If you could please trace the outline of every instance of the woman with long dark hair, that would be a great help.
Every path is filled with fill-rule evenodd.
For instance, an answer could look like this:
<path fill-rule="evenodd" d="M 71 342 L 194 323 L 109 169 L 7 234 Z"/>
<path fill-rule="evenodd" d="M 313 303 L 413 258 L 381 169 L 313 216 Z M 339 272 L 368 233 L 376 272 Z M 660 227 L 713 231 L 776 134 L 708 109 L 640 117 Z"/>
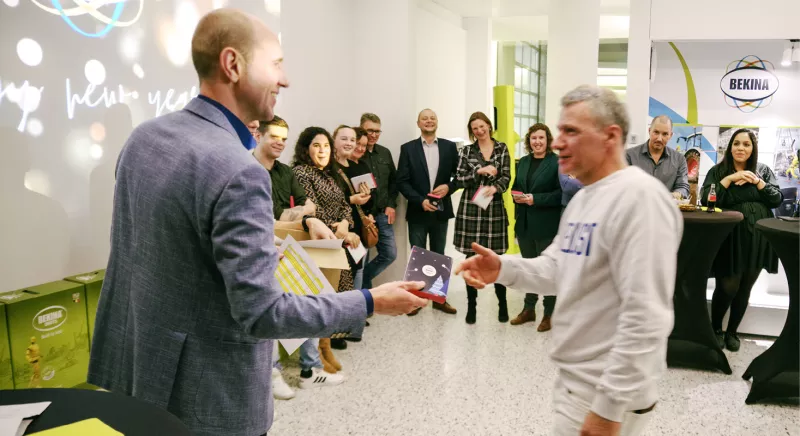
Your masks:
<path fill-rule="evenodd" d="M 706 205 L 711 185 L 715 186 L 717 200 L 715 204 L 721 208 L 742 212 L 744 220 L 738 224 L 722 244 L 714 263 L 716 286 L 712 300 L 712 324 L 720 346 L 731 351 L 739 351 L 740 345 L 737 331 L 748 305 L 750 293 L 762 269 L 776 274 L 778 258 L 766 239 L 755 228 L 755 223 L 760 219 L 774 217 L 772 210 L 782 203 L 782 195 L 773 172 L 767 165 L 758 162 L 758 147 L 756 135 L 748 129 L 738 129 L 732 136 L 727 147 L 723 161 L 710 169 L 704 181 L 701 201 Z M 730 314 L 727 328 L 723 336 L 722 324 L 723 318 L 730 307 Z"/>
<path fill-rule="evenodd" d="M 562 209 L 562 192 L 558 170 L 558 158 L 551 148 L 553 137 L 548 125 L 537 123 L 530 127 L 525 137 L 525 146 L 527 153 L 520 161 L 512 191 L 524 193 L 513 198 L 516 204 L 515 215 L 516 219 L 515 232 L 523 258 L 536 258 L 551 244 L 557 233 Z M 510 321 L 513 326 L 536 320 L 535 307 L 539 297 L 536 293 L 526 293 L 523 309 L 518 316 Z M 544 313 L 542 320 L 537 329 L 540 333 L 551 329 L 551 316 L 555 308 L 556 296 L 543 297 Z"/>
<path fill-rule="evenodd" d="M 499 254 L 504 254 L 508 248 L 508 219 L 502 196 L 509 186 L 511 178 L 509 153 L 506 145 L 492 138 L 492 124 L 486 115 L 481 112 L 475 112 L 470 116 L 468 124 L 469 136 L 473 143 L 465 146 L 461 149 L 456 177 L 459 184 L 464 187 L 455 221 L 454 242 L 455 248 L 469 258 L 474 255 L 471 244 L 475 242 Z M 499 306 L 498 321 L 508 322 L 506 287 L 499 284 L 494 284 Z M 470 325 L 476 323 L 477 290 L 467 284 L 468 306 L 466 321 Z M 486 187 L 482 194 L 493 199 L 485 210 L 470 201 L 481 187 Z"/>

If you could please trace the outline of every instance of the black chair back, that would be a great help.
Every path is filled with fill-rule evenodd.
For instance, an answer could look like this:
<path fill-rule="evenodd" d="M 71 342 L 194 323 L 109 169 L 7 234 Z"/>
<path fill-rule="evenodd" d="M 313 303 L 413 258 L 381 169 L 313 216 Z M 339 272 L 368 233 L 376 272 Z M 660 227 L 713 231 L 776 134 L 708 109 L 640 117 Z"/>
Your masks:
<path fill-rule="evenodd" d="M 798 189 L 797 187 L 791 187 L 787 188 L 782 188 L 781 192 L 783 195 L 783 200 L 781 204 L 774 210 L 775 216 L 792 216 L 794 211 L 794 206 L 797 199 Z"/>

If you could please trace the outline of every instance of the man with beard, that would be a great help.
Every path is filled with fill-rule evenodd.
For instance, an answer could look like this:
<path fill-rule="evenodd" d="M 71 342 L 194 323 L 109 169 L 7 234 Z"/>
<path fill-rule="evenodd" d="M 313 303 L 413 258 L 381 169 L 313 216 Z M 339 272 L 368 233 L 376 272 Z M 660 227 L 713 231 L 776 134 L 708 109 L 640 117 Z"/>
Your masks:
<path fill-rule="evenodd" d="M 662 182 L 676 199 L 689 197 L 688 171 L 685 157 L 680 153 L 666 146 L 673 134 L 671 119 L 665 115 L 659 115 L 653 119 L 649 131 L 650 139 L 643 144 L 626 150 L 626 158 L 629 165 L 635 165 Z"/>
<path fill-rule="evenodd" d="M 458 162 L 458 153 L 455 143 L 443 138 L 437 138 L 438 118 L 431 109 L 425 109 L 419 113 L 417 123 L 422 136 L 402 145 L 399 160 L 397 178 L 398 190 L 409 200 L 406 215 L 410 245 L 428 249 L 428 240 L 430 237 L 430 251 L 444 255 L 449 220 L 455 217 L 450 196 L 458 189 L 455 178 Z M 456 314 L 457 310 L 446 302 L 433 304 L 433 308 L 449 314 Z M 412 316 L 418 313 L 418 309 L 407 315 Z"/>

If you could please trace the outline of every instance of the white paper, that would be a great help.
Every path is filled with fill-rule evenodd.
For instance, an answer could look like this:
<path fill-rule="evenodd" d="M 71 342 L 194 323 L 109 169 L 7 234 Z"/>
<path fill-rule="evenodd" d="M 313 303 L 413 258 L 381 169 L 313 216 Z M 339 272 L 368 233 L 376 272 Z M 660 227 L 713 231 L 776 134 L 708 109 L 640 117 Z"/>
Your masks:
<path fill-rule="evenodd" d="M 31 421 L 26 419 L 38 416 L 45 411 L 52 402 L 39 402 L 35 403 L 20 404 L 0 406 L 0 436 L 20 436 L 24 433 Z"/>
<path fill-rule="evenodd" d="M 29 425 L 32 423 L 33 419 L 24 419 L 19 426 L 16 436 L 23 436 L 25 433 Z"/>
<path fill-rule="evenodd" d="M 40 402 L 36 403 L 19 404 L 0 406 L 0 419 L 5 418 L 19 417 L 20 419 L 35 417 L 39 415 L 47 409 L 51 402 Z"/>
<path fill-rule="evenodd" d="M 335 249 L 337 250 L 342 248 L 344 241 L 341 239 L 316 239 L 318 240 L 295 241 L 300 247 L 309 248 L 331 249 Z"/>
<path fill-rule="evenodd" d="M 22 423 L 22 417 L 17 416 L 13 417 L 0 418 L 0 436 L 17 436 Z"/>
<path fill-rule="evenodd" d="M 363 243 L 362 243 L 356 248 L 347 247 L 347 249 L 350 254 L 355 262 L 358 263 L 367 253 L 367 251 Z"/>
<path fill-rule="evenodd" d="M 372 173 L 368 173 L 363 175 L 357 176 L 350 179 L 351 183 L 356 191 L 359 191 L 359 187 L 362 183 L 366 183 L 369 189 L 376 189 L 377 185 L 374 177 Z"/>
<path fill-rule="evenodd" d="M 490 187 L 486 186 L 481 186 L 477 191 L 471 202 L 479 207 L 484 210 L 486 210 L 491 202 L 494 196 L 484 196 L 485 191 Z"/>
<path fill-rule="evenodd" d="M 291 235 L 287 235 L 281 246 L 281 251 L 285 256 L 279 263 L 275 275 L 284 292 L 300 295 L 316 295 L 326 293 L 335 293 L 335 291 L 319 268 L 302 247 L 302 242 L 297 242 Z M 282 339 L 278 340 L 290 355 L 299 348 L 307 339 Z M 337 249 L 341 249 L 342 240 L 338 240 L 338 245 Z M 305 285 L 310 282 L 312 287 Z M 317 241 L 302 241 L 306 242 L 319 242 Z M 318 240 L 322 241 L 332 241 L 330 240 Z"/>

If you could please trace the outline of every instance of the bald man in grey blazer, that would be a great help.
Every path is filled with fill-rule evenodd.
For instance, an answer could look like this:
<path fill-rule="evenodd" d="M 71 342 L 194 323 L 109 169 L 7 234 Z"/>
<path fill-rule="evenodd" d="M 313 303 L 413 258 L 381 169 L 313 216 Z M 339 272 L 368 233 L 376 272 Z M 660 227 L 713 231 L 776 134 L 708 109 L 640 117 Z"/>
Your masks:
<path fill-rule="evenodd" d="M 278 259 L 274 238 L 270 179 L 265 169 L 247 151 L 256 145 L 245 123 L 260 119 L 272 119 L 277 93 L 289 85 L 282 68 L 282 52 L 276 36 L 255 18 L 230 9 L 219 9 L 201 18 L 192 41 L 192 56 L 200 81 L 200 95 L 180 111 L 143 123 L 133 131 L 118 160 L 113 211 L 111 253 L 99 303 L 90 360 L 89 382 L 112 391 L 133 396 L 174 413 L 195 435 L 265 435 L 272 423 L 271 375 L 273 338 L 360 337 L 369 313 L 403 315 L 426 303 L 406 290 L 425 285 L 420 283 L 391 283 L 374 289 L 315 296 L 286 295 L 273 278 Z"/>

